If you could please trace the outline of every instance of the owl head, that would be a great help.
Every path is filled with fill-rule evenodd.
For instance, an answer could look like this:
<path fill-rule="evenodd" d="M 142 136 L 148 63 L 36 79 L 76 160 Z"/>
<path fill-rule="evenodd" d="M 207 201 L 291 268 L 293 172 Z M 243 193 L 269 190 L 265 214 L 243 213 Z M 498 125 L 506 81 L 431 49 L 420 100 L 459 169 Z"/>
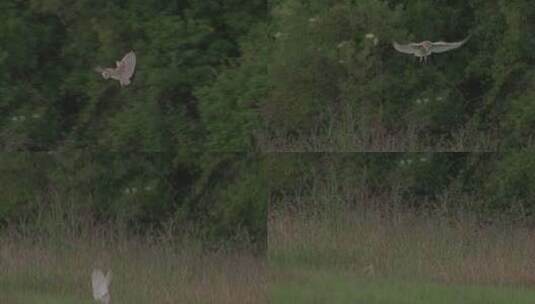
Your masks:
<path fill-rule="evenodd" d="M 104 79 L 109 79 L 111 77 L 111 73 L 109 71 L 105 70 L 104 69 L 101 73 L 101 75 L 102 75 Z"/>
<path fill-rule="evenodd" d="M 107 68 L 105 69 L 100 67 L 96 67 L 94 70 L 98 73 L 100 73 L 104 79 L 109 79 L 111 76 L 111 72 Z"/>
<path fill-rule="evenodd" d="M 421 46 L 427 51 L 428 51 L 432 48 L 433 44 L 431 41 L 423 41 L 422 43 L 421 41 Z"/>

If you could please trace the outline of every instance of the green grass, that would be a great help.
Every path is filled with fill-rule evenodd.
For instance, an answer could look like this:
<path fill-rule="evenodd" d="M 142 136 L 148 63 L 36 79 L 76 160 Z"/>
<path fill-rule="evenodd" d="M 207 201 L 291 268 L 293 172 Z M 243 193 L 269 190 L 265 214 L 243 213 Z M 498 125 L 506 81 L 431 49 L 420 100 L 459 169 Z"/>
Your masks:
<path fill-rule="evenodd" d="M 373 213 L 365 215 L 360 210 L 342 209 L 338 211 L 333 209 L 325 212 L 280 212 L 271 217 L 269 229 L 269 268 L 271 280 L 270 291 L 272 303 L 300 303 L 427 304 L 455 303 L 472 304 L 510 304 L 535 303 L 535 262 L 534 230 L 500 224 L 488 226 L 479 226 L 468 217 L 458 219 L 435 216 L 423 216 L 408 212 L 389 217 L 378 216 Z"/>
<path fill-rule="evenodd" d="M 11 290 L 1 287 L 0 288 L 0 293 L 3 296 L 0 296 L 0 300 L 2 303 L 17 304 L 39 303 L 40 304 L 70 304 L 74 303 L 81 304 L 87 304 L 94 303 L 90 299 L 91 295 L 83 299 L 74 295 L 61 295 L 50 293 L 44 292 L 40 292 L 29 290 L 20 290 L 22 289 L 15 290 Z"/>
<path fill-rule="evenodd" d="M 287 303 L 298 304 L 330 303 L 337 304 L 347 303 L 356 304 L 360 303 L 371 304 L 444 304 L 458 303 L 469 304 L 512 304 L 533 303 L 535 296 L 535 290 L 519 287 L 465 285 L 449 284 L 410 280 L 369 278 L 359 277 L 334 270 L 324 269 L 315 269 L 295 268 L 291 271 L 286 268 L 276 277 L 280 279 L 275 279 L 271 286 L 272 303 L 283 304 Z"/>
<path fill-rule="evenodd" d="M 250 251 L 206 252 L 197 247 L 194 242 L 174 242 L 137 238 L 128 239 L 94 238 L 83 238 L 66 240 L 71 246 L 61 246 L 49 239 L 35 241 L 28 238 L 17 238 L 0 235 L 0 304 L 40 304 L 55 303 L 60 304 L 75 303 L 80 304 L 93 303 L 91 285 L 91 272 L 94 267 L 113 270 L 113 278 L 110 291 L 113 304 L 178 303 L 206 304 L 245 303 L 265 303 L 263 258 L 255 256 Z"/>

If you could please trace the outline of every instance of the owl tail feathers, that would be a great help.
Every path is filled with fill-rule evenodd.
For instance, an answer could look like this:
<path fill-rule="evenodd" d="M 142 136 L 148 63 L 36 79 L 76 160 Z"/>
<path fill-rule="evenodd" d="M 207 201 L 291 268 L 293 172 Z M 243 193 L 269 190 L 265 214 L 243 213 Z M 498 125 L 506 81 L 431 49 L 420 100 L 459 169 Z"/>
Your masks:
<path fill-rule="evenodd" d="M 121 86 L 126 86 L 130 84 L 132 82 L 128 79 L 121 79 L 120 82 Z"/>

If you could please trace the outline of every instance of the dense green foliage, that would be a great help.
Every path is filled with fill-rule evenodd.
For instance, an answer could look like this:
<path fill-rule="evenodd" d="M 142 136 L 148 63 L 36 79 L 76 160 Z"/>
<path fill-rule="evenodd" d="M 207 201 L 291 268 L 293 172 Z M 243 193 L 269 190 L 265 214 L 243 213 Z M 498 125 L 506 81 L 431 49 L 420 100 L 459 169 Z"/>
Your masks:
<path fill-rule="evenodd" d="M 32 231 L 46 231 L 49 226 L 64 225 L 68 227 L 57 227 L 48 232 L 76 231 L 86 224 L 115 222 L 135 233 L 171 229 L 170 232 L 181 234 L 186 232 L 216 244 L 230 240 L 243 241 L 255 244 L 260 248 L 265 248 L 266 234 L 267 190 L 264 171 L 265 160 L 257 155 L 241 153 L 224 153 L 199 154 L 199 158 L 187 160 L 169 153 L 114 153 L 104 152 L 92 153 L 86 152 L 52 153 L 1 153 L 0 164 L 0 223 L 20 224 Z"/>
<path fill-rule="evenodd" d="M 76 148 L 89 146 L 114 151 L 194 151 L 290 150 L 412 151 L 425 149 L 452 150 L 492 150 L 531 146 L 535 72 L 535 9 L 530 0 L 455 1 L 331 0 L 308 2 L 289 0 L 267 2 L 259 0 L 193 1 L 102 1 L 29 0 L 2 2 L 0 9 L 0 108 L 4 114 L 0 119 L 0 138 L 4 150 L 47 150 L 62 147 Z M 471 39 L 461 49 L 431 56 L 428 65 L 419 64 L 414 57 L 395 52 L 390 41 L 459 40 L 469 35 Z M 110 66 L 131 48 L 137 52 L 138 65 L 132 86 L 122 88 L 114 81 L 106 81 L 91 69 L 99 65 Z"/>
<path fill-rule="evenodd" d="M 345 183 L 366 183 L 374 193 L 388 193 L 383 185 L 398 185 L 400 196 L 418 204 L 453 192 L 477 197 L 476 208 L 492 211 L 510 209 L 514 201 L 525 213 L 533 213 L 534 159 L 527 151 L 490 155 L 425 155 L 425 161 L 414 160 L 411 166 L 400 166 L 400 155 L 364 156 L 331 156 L 337 164 L 329 176 L 309 167 L 308 157 L 322 164 L 321 156 L 263 155 L 246 153 L 254 151 L 496 151 L 531 147 L 535 120 L 535 7 L 531 0 L 433 0 L 274 0 L 200 0 L 178 1 L 134 0 L 9 0 L 0 2 L 0 148 L 4 151 L 62 151 L 51 154 L 2 154 L 0 160 L 0 221 L 5 222 L 37 219 L 44 202 L 68 203 L 70 212 L 93 215 L 96 220 L 123 219 L 133 228 L 157 226 L 169 219 L 187 223 L 195 218 L 203 236 L 234 238 L 245 230 L 250 237 L 259 240 L 264 228 L 268 186 L 273 187 L 273 193 L 311 190 L 308 178 L 345 175 Z M 414 57 L 395 52 L 390 41 L 459 40 L 470 35 L 470 41 L 458 50 L 431 56 L 428 65 L 419 64 Z M 136 50 L 137 66 L 131 85 L 125 87 L 94 72 L 96 66 L 111 66 L 129 50 Z"/>
<path fill-rule="evenodd" d="M 211 83 L 220 67 L 230 58 L 239 56 L 238 40 L 256 23 L 266 17 L 266 3 L 260 0 L 196 1 L 93 1 L 39 0 L 17 1 L 11 0 L 0 3 L 0 82 L 0 108 L 5 114 L 0 119 L 2 149 L 7 150 L 49 150 L 64 146 L 72 148 L 91 147 L 116 151 L 174 151 L 178 150 L 199 151 L 203 146 L 206 126 L 201 124 L 198 101 L 192 92 Z M 138 62 L 133 84 L 126 89 L 121 89 L 116 81 L 106 81 L 92 70 L 97 66 L 112 66 L 129 50 L 135 50 Z"/>
<path fill-rule="evenodd" d="M 290 207 L 310 206 L 311 203 L 320 204 L 320 210 L 334 205 L 343 206 L 354 206 L 400 210 L 408 208 L 427 209 L 453 215 L 468 211 L 486 218 L 504 215 L 503 219 L 519 219 L 535 223 L 535 155 L 530 152 L 519 151 L 503 153 L 362 153 L 290 154 L 279 157 L 271 165 L 268 174 L 271 181 L 271 202 L 272 206 L 295 205 Z"/>
<path fill-rule="evenodd" d="M 206 134 L 215 127 L 206 124 L 213 110 L 226 114 L 226 105 L 216 98 L 211 105 L 200 106 L 196 91 L 211 84 L 231 60 L 240 56 L 239 41 L 267 17 L 267 4 L 261 0 L 123 1 L 9 0 L 0 2 L 0 146 L 3 151 L 36 151 L 36 153 L 0 154 L 1 189 L 0 194 L 0 222 L 43 224 L 43 216 L 61 210 L 73 225 L 81 225 L 83 221 L 120 222 L 135 231 L 148 231 L 169 224 L 180 230 L 189 227 L 197 235 L 210 240 L 225 240 L 245 237 L 261 246 L 265 239 L 266 190 L 262 177 L 262 161 L 258 156 L 241 153 L 220 154 L 219 143 L 210 144 Z M 137 66 L 131 85 L 122 88 L 116 81 L 104 80 L 94 69 L 98 66 L 110 67 L 131 49 L 137 55 Z M 37 151 L 62 151 L 48 154 Z"/>
<path fill-rule="evenodd" d="M 261 125 L 261 147 L 266 150 L 318 151 L 350 151 L 481 150 L 491 151 L 530 146 L 533 129 L 533 102 L 535 98 L 535 8 L 531 0 L 451 1 L 410 0 L 405 1 L 369 0 L 358 1 L 340 0 L 307 2 L 294 0 L 279 1 L 272 7 L 268 33 L 261 31 L 251 38 L 249 45 L 260 44 L 263 48 L 245 48 L 241 66 L 221 74 L 215 85 L 208 89 L 214 95 L 229 94 L 236 100 L 245 99 L 249 91 L 263 93 L 257 89 L 268 87 L 264 94 L 255 96 L 260 108 L 257 124 L 242 122 L 243 129 L 253 125 Z M 391 41 L 403 42 L 429 40 L 459 41 L 470 35 L 470 40 L 461 49 L 431 56 L 428 65 L 419 64 L 415 57 L 398 53 L 392 48 Z M 244 115 L 237 110 L 231 120 L 226 117 L 219 118 L 220 131 L 209 136 L 224 138 L 226 128 L 235 128 L 237 119 Z M 261 76 L 249 76 L 251 70 L 259 70 L 262 63 L 267 73 L 264 84 L 260 85 Z M 242 83 L 242 91 L 223 89 L 233 84 Z"/>

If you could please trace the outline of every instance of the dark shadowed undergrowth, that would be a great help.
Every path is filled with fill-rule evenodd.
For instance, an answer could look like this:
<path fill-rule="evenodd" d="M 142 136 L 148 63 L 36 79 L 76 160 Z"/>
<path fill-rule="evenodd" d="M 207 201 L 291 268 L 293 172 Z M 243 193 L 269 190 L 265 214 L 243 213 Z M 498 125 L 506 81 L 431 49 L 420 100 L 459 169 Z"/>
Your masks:
<path fill-rule="evenodd" d="M 260 136 L 258 143 L 259 149 L 266 152 L 394 152 L 408 151 L 413 152 L 493 152 L 500 151 L 503 143 L 498 140 L 496 135 L 476 130 L 472 126 L 467 126 L 458 130 L 447 136 L 434 134 L 411 123 L 404 129 L 392 130 L 382 123 L 375 121 L 365 128 L 359 128 L 357 121 L 350 123 L 351 127 L 341 126 L 336 122 L 340 118 L 330 117 L 333 123 L 328 126 L 318 127 L 320 131 L 307 134 L 302 134 L 271 136 Z M 531 142 L 525 144 L 532 146 Z"/>

